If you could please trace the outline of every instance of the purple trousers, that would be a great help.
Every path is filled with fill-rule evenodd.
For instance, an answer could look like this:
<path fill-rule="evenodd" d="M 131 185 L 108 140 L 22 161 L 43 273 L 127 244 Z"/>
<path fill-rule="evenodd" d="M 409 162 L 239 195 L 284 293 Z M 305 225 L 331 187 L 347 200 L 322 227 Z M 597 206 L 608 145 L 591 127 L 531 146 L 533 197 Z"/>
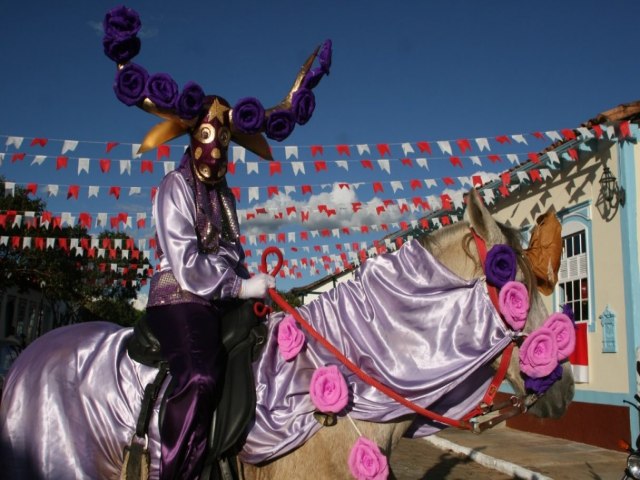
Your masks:
<path fill-rule="evenodd" d="M 213 412 L 217 404 L 216 389 L 222 375 L 223 355 L 220 331 L 220 313 L 215 308 L 196 304 L 186 303 L 173 305 L 151 307 L 147 309 L 148 324 L 160 343 L 162 356 L 168 361 L 169 369 L 173 379 L 173 388 L 167 398 L 163 420 L 160 430 L 161 442 L 161 455 L 160 476 L 161 480 L 178 479 L 197 479 L 202 469 Z"/>

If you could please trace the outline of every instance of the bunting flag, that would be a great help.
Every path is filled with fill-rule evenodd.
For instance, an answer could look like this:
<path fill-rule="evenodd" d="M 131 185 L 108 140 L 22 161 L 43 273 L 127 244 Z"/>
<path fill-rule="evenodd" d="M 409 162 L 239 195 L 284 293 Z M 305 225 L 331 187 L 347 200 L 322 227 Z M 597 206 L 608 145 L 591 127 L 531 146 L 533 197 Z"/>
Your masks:
<path fill-rule="evenodd" d="M 393 143 L 322 145 L 273 147 L 275 162 L 264 162 L 239 147 L 232 147 L 228 176 L 243 175 L 243 183 L 229 182 L 238 204 L 238 214 L 242 227 L 244 244 L 257 263 L 262 248 L 274 244 L 290 247 L 291 262 L 283 271 L 284 276 L 315 275 L 347 268 L 367 257 L 399 248 L 403 238 L 389 233 L 423 232 L 459 221 L 458 212 L 463 211 L 462 199 L 449 192 L 481 186 L 483 198 L 490 205 L 497 198 L 509 196 L 521 186 L 548 180 L 564 162 L 579 162 L 582 150 L 590 148 L 585 139 L 627 141 L 632 134 L 629 122 L 617 124 L 485 137 Z M 14 195 L 19 186 L 32 196 L 59 197 L 83 208 L 82 212 L 65 211 L 47 212 L 38 217 L 32 212 L 0 212 L 0 226 L 55 229 L 77 225 L 86 229 L 143 230 L 154 227 L 150 212 L 161 174 L 171 172 L 179 159 L 170 156 L 182 154 L 184 147 L 172 145 L 157 149 L 155 158 L 137 155 L 137 145 L 120 142 L 88 142 L 0 135 L 5 139 L 5 152 L 0 155 L 0 165 L 6 158 L 17 167 L 80 177 L 92 175 L 92 180 L 55 183 L 55 178 L 4 181 L 5 195 Z M 65 251 L 99 255 L 99 250 L 47 237 L 6 235 L 0 241 L 15 248 L 59 248 Z M 113 208 L 121 211 L 90 211 L 82 205 L 83 199 L 122 202 L 134 196 L 147 197 L 145 207 L 130 211 L 120 207 Z M 383 238 L 364 245 L 357 242 L 327 244 L 326 239 L 344 239 L 355 234 Z M 348 217 L 350 224 L 341 228 L 303 228 Z M 113 180 L 118 174 L 122 176 L 141 175 L 152 180 L 132 186 L 128 180 Z M 576 142 L 564 149 L 540 153 L 549 142 Z M 260 232 L 265 222 L 281 222 L 278 233 Z M 288 222 L 295 222 L 299 231 L 282 231 Z M 296 184 L 287 184 L 280 180 L 286 173 Z M 103 248 L 105 256 L 113 255 L 117 249 Z M 155 242 L 153 238 L 142 238 L 151 249 Z M 133 255 L 134 249 L 124 248 L 125 255 Z M 84 153 L 91 147 L 95 148 L 95 154 Z M 527 168 L 512 168 L 526 163 Z"/>

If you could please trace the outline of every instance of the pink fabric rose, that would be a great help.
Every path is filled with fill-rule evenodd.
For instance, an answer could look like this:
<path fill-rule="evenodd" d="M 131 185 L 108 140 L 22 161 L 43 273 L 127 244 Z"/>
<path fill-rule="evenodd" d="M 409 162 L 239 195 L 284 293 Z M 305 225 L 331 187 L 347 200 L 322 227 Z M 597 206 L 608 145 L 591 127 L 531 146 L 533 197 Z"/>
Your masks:
<path fill-rule="evenodd" d="M 572 321 L 567 315 L 560 313 L 554 313 L 546 320 L 543 326 L 549 329 L 554 333 L 558 351 L 558 361 L 562 361 L 568 358 L 574 350 L 576 341 L 575 327 Z"/>
<path fill-rule="evenodd" d="M 499 308 L 505 320 L 513 330 L 519 331 L 523 328 L 526 322 L 529 309 L 529 298 L 526 286 L 520 282 L 512 281 L 508 281 L 501 289 L 499 293 Z"/>
<path fill-rule="evenodd" d="M 363 437 L 359 437 L 352 449 L 349 456 L 348 463 L 351 473 L 357 480 L 384 480 L 388 478 L 389 470 L 387 459 L 381 452 L 377 444 Z"/>
<path fill-rule="evenodd" d="M 521 371 L 530 377 L 535 378 L 540 378 L 549 375 L 556 367 L 558 363 L 558 349 L 554 332 L 548 328 L 542 327 L 528 335 L 520 348 L 519 361 Z"/>
<path fill-rule="evenodd" d="M 338 367 L 334 365 L 324 367 L 320 367 L 315 370 L 311 378 L 310 391 L 311 400 L 314 404 L 321 412 L 330 413 L 338 413 L 347 405 L 348 399 L 348 386 L 343 376 Z"/>
<path fill-rule="evenodd" d="M 296 322 L 292 315 L 287 315 L 280 323 L 278 326 L 277 339 L 280 355 L 287 361 L 293 359 L 302 349 L 305 343 L 305 335 L 297 326 Z"/>

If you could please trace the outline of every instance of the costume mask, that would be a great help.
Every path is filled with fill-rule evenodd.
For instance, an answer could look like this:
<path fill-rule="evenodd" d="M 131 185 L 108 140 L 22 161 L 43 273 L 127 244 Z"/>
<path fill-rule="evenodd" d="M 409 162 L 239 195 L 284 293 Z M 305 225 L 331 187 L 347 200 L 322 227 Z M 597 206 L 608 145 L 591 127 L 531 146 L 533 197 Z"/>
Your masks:
<path fill-rule="evenodd" d="M 109 11 L 105 16 L 103 47 L 106 55 L 117 63 L 118 68 L 114 85 L 114 91 L 118 99 L 130 106 L 135 105 L 164 119 L 162 123 L 155 126 L 148 132 L 138 152 L 144 152 L 185 134 L 190 134 L 191 152 L 196 174 L 201 181 L 213 184 L 223 178 L 227 170 L 227 156 L 228 144 L 232 141 L 267 160 L 273 160 L 268 143 L 263 134 L 276 141 L 282 141 L 290 135 L 296 124 L 305 124 L 310 118 L 315 108 L 315 98 L 312 89 L 316 87 L 322 77 L 329 74 L 331 62 L 331 41 L 327 40 L 313 52 L 304 64 L 285 98 L 275 107 L 265 109 L 257 98 L 249 97 L 240 99 L 233 107 L 220 96 L 206 94 L 196 82 L 188 82 L 180 91 L 175 81 L 168 74 L 160 73 L 151 75 L 141 66 L 130 62 L 139 53 L 141 42 L 137 35 L 141 27 L 139 16 L 133 9 L 122 6 Z M 317 58 L 320 66 L 311 69 Z"/>

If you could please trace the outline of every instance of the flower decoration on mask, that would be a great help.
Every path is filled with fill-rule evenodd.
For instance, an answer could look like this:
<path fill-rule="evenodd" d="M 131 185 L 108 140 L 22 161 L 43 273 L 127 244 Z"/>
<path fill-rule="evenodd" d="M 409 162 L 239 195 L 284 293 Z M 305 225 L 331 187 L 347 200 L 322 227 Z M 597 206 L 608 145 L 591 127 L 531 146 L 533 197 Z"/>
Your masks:
<path fill-rule="evenodd" d="M 488 251 L 485 263 L 485 273 L 488 283 L 498 288 L 502 288 L 506 283 L 515 279 L 517 264 L 516 255 L 512 248 L 507 245 L 501 244 L 496 244 Z"/>
<path fill-rule="evenodd" d="M 513 330 L 518 331 L 523 329 L 527 319 L 529 308 L 529 298 L 527 289 L 525 285 L 519 282 L 513 281 L 509 281 L 500 289 L 499 296 L 499 304 L 500 310 L 505 320 Z"/>
<path fill-rule="evenodd" d="M 320 367 L 315 370 L 312 376 L 310 384 L 310 393 L 311 399 L 318 410 L 324 413 L 337 413 L 344 409 L 348 402 L 349 390 L 344 377 L 336 365 L 329 365 L 331 366 Z"/>
<path fill-rule="evenodd" d="M 284 360 L 288 361 L 296 357 L 305 345 L 305 337 L 303 332 L 298 328 L 293 316 L 288 315 L 278 324 L 277 341 L 280 354 Z"/>
<path fill-rule="evenodd" d="M 146 70 L 142 67 L 133 63 L 129 63 L 118 71 L 114 85 L 114 91 L 118 99 L 127 106 L 131 106 L 140 102 L 144 99 L 146 91 L 146 87 L 149 76 Z"/>
<path fill-rule="evenodd" d="M 128 62 L 139 53 L 141 45 L 140 39 L 137 36 L 141 26 L 139 15 L 133 9 L 122 6 L 113 9 L 106 14 L 103 24 L 104 35 L 103 40 L 104 53 L 116 63 L 123 64 Z"/>
<path fill-rule="evenodd" d="M 235 126 L 242 132 L 248 134 L 254 134 L 260 132 L 263 127 L 265 116 L 265 109 L 259 100 L 253 97 L 246 97 L 238 101 L 234 107 L 233 112 L 233 118 Z"/>
<path fill-rule="evenodd" d="M 377 444 L 370 440 L 364 437 L 359 437 L 349 453 L 348 463 L 351 474 L 358 480 L 384 480 L 388 478 L 389 472 L 389 468 L 387 459 L 381 452 Z"/>

